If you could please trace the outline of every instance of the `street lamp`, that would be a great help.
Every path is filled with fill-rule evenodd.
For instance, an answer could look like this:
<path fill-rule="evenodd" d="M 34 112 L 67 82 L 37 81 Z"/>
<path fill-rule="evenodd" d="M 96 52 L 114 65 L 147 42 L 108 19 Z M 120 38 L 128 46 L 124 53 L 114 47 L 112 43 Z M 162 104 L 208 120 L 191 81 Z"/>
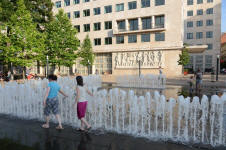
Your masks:
<path fill-rule="evenodd" d="M 139 67 L 138 65 L 139 69 L 138 67 L 139 71 L 139 78 L 141 74 L 141 62 L 142 58 L 139 54 L 141 53 L 139 51 L 137 59 L 138 61 L 138 63 Z"/>
<path fill-rule="evenodd" d="M 218 81 L 218 77 L 219 69 L 219 61 L 220 55 L 218 53 L 217 57 L 217 61 L 216 72 L 216 81 Z"/>
<path fill-rule="evenodd" d="M 46 74 L 48 78 L 48 71 L 49 73 L 48 69 L 49 68 L 48 64 L 49 66 L 48 61 L 49 59 L 47 54 L 46 59 L 47 63 L 46 70 Z"/>
<path fill-rule="evenodd" d="M 88 59 L 88 68 L 87 72 L 88 70 L 88 74 L 89 76 L 89 72 L 90 68 L 89 70 L 90 65 L 90 61 Z"/>

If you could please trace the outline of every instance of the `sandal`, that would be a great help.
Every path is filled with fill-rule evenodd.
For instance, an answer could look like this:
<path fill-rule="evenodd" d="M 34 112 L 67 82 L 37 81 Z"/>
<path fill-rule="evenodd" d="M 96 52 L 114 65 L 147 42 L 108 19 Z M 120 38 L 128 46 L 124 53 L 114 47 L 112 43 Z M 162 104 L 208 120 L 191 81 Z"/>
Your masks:
<path fill-rule="evenodd" d="M 77 131 L 84 132 L 85 132 L 85 130 L 80 128 L 78 129 L 77 130 Z"/>
<path fill-rule="evenodd" d="M 65 129 L 61 126 L 57 126 L 56 129 L 58 130 L 62 130 Z"/>
<path fill-rule="evenodd" d="M 91 126 L 87 128 L 87 131 L 89 131 L 93 128 Z"/>
<path fill-rule="evenodd" d="M 43 123 L 42 128 L 48 129 L 49 127 L 49 125 L 45 124 L 44 125 Z"/>

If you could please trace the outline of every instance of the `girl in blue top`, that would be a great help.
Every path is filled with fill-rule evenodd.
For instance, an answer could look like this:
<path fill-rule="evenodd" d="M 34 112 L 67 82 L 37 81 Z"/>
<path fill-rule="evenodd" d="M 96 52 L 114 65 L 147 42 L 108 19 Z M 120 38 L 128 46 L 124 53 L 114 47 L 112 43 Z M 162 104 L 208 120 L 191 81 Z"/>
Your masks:
<path fill-rule="evenodd" d="M 64 92 L 60 90 L 60 86 L 58 85 L 56 81 L 57 81 L 57 76 L 53 75 L 49 75 L 48 77 L 49 81 L 48 87 L 46 91 L 45 97 L 43 102 L 44 108 L 44 114 L 46 119 L 46 123 L 41 126 L 44 128 L 49 128 L 49 127 L 50 114 L 53 113 L 56 117 L 58 121 L 59 125 L 55 128 L 58 129 L 63 129 L 61 122 L 61 119 L 59 113 L 59 101 L 57 97 L 58 93 L 58 92 L 67 97 L 67 96 Z"/>

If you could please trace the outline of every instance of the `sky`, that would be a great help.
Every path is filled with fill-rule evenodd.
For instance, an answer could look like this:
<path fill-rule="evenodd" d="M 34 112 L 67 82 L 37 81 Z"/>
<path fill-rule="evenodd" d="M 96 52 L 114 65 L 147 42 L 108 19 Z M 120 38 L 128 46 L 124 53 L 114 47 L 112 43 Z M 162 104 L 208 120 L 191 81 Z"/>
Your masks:
<path fill-rule="evenodd" d="M 221 15 L 222 19 L 220 20 L 222 20 L 221 27 L 221 32 L 226 32 L 226 0 L 222 0 L 222 17 Z"/>

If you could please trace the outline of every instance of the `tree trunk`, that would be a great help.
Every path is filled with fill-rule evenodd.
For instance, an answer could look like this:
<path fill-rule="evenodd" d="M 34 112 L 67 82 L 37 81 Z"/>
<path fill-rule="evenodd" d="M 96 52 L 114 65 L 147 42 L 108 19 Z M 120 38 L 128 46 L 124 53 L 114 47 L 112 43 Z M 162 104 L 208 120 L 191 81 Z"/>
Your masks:
<path fill-rule="evenodd" d="M 24 81 L 25 79 L 26 67 L 23 67 L 23 72 L 22 74 L 23 76 Z"/>

